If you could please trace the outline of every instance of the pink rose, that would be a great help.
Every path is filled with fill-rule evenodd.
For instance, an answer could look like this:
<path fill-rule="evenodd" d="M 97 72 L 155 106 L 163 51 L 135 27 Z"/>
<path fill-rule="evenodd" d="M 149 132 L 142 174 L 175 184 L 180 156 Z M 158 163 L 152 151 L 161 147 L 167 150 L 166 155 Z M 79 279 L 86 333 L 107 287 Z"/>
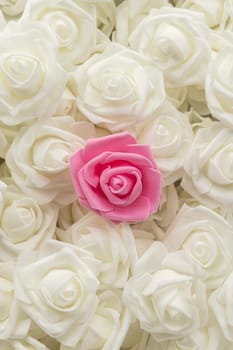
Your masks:
<path fill-rule="evenodd" d="M 79 198 L 80 204 L 106 218 L 115 222 L 126 221 L 131 222 L 143 221 L 158 208 L 161 196 L 161 192 L 162 178 L 153 158 L 150 148 L 145 145 L 136 144 L 135 137 L 125 132 L 100 138 L 92 139 L 88 140 L 85 147 L 74 154 L 71 158 L 71 171 L 75 190 Z"/>

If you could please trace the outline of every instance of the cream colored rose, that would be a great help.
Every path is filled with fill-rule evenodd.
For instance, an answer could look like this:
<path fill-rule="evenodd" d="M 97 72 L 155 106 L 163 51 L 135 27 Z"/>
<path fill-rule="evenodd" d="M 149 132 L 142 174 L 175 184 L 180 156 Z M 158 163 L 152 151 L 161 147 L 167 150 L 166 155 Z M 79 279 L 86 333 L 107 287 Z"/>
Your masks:
<path fill-rule="evenodd" d="M 159 68 L 163 70 L 167 83 L 170 87 L 179 86 L 200 84 L 204 82 L 206 73 L 206 69 L 210 59 L 210 48 L 208 40 L 209 30 L 202 15 L 193 11 L 168 7 L 164 7 L 158 10 L 151 10 L 150 14 L 142 20 L 130 36 L 129 41 L 132 48 L 146 55 L 152 59 Z"/>
<path fill-rule="evenodd" d="M 9 22 L 0 34 L 0 122 L 9 125 L 15 125 L 20 124 L 26 121 L 40 117 L 46 117 L 51 115 L 55 112 L 64 88 L 66 78 L 66 74 L 57 62 L 56 42 L 46 26 L 37 22 L 28 22 L 24 23 L 14 22 Z"/>
<path fill-rule="evenodd" d="M 133 234 L 128 224 L 123 224 L 115 225 L 107 221 L 103 218 L 90 212 L 64 231 L 60 229 L 57 230 L 57 235 L 60 240 L 71 243 L 93 254 L 94 257 L 100 261 L 100 268 L 99 279 L 101 282 L 101 288 L 105 286 L 117 288 L 123 288 L 131 273 L 135 265 L 137 258 L 137 253 Z"/>
<path fill-rule="evenodd" d="M 73 348 L 68 347 L 61 345 L 60 350 L 82 350 L 86 349 L 105 350 L 119 350 L 120 346 L 124 339 L 130 324 L 130 317 L 128 312 L 122 302 L 121 292 L 113 289 L 114 290 L 106 290 L 98 294 L 99 302 L 98 306 L 92 319 L 89 321 L 89 326 L 77 345 Z"/>
<path fill-rule="evenodd" d="M 4 14 L 10 17 L 16 16 L 20 15 L 23 11 L 25 6 L 26 0 L 0 0 L 0 8 Z"/>
<path fill-rule="evenodd" d="M 209 207 L 214 209 L 220 206 L 226 208 L 233 205 L 233 178 L 232 174 L 233 162 L 233 132 L 231 129 L 225 128 L 223 124 L 219 122 L 215 122 L 212 126 L 204 128 L 200 128 L 197 132 L 195 136 L 189 156 L 186 160 L 184 167 L 186 171 L 181 184 L 183 188 L 195 198 Z"/>
<path fill-rule="evenodd" d="M 10 148 L 7 154 L 6 161 L 14 180 L 21 190 L 33 198 L 40 204 L 44 204 L 53 202 L 60 206 L 64 206 L 75 200 L 75 194 L 73 188 L 69 165 L 69 157 L 76 151 L 84 146 L 84 138 L 88 138 L 93 136 L 93 127 L 87 123 L 77 122 L 71 117 L 66 116 L 62 117 L 52 118 L 45 120 L 40 120 L 30 126 L 31 127 L 21 129 Z"/>
<path fill-rule="evenodd" d="M 188 258 L 182 251 L 174 253 L 167 253 L 166 247 L 160 242 L 155 242 L 151 246 L 138 261 L 136 266 L 134 275 L 130 278 L 126 285 L 124 292 L 124 301 L 133 316 L 139 320 L 141 328 L 147 332 L 151 333 L 152 337 L 159 342 L 167 340 L 174 339 L 192 334 L 198 328 L 206 324 L 208 317 L 205 290 L 204 284 L 199 280 L 195 274 L 193 266 Z"/>
<path fill-rule="evenodd" d="M 147 16 L 152 8 L 159 8 L 168 5 L 168 0 L 142 0 L 138 1 L 130 0 L 119 1 L 120 5 L 117 7 L 116 14 L 116 30 L 114 34 L 114 39 L 119 43 L 123 45 L 128 46 L 128 37 L 137 26 L 140 21 Z"/>
<path fill-rule="evenodd" d="M 97 31 L 96 14 L 95 8 L 89 4 L 85 4 L 81 1 L 65 0 L 51 0 L 48 2 L 41 0 L 28 0 L 22 17 L 22 21 L 35 20 L 44 22 L 49 28 L 54 35 L 56 39 L 58 50 L 58 57 L 60 62 L 65 69 L 69 71 L 74 69 L 79 64 L 84 62 L 91 54 L 96 44 Z"/>
<path fill-rule="evenodd" d="M 180 113 L 171 103 L 166 103 L 159 108 L 154 115 L 144 126 L 140 128 L 137 138 L 138 142 L 143 144 L 147 144 L 151 147 L 154 157 L 163 177 L 164 182 L 164 186 L 172 184 L 182 176 L 184 172 L 183 167 L 184 162 L 190 150 L 193 136 L 192 133 L 192 128 L 186 115 Z"/>
<path fill-rule="evenodd" d="M 213 312 L 221 330 L 225 338 L 226 339 L 231 342 L 232 346 L 233 338 L 233 331 L 232 333 L 233 327 L 232 317 L 233 311 L 233 271 L 224 282 L 221 286 L 212 293 L 209 298 L 209 303 L 210 307 Z"/>
<path fill-rule="evenodd" d="M 176 6 L 179 7 L 190 10 L 199 12 L 204 14 L 205 16 L 206 23 L 207 23 L 209 27 L 214 29 L 217 27 L 221 26 L 221 22 L 223 21 L 224 11 L 225 6 L 224 1 L 220 0 L 204 0 L 206 1 L 198 0 L 179 0 L 177 1 L 176 2 Z"/>
<path fill-rule="evenodd" d="M 44 344 L 35 339 L 30 336 L 29 336 L 22 340 L 20 339 L 16 340 L 12 340 L 0 341 L 0 346 L 1 350 L 51 350 L 53 349 L 48 349 Z"/>
<path fill-rule="evenodd" d="M 96 293 L 99 283 L 97 277 L 99 266 L 98 261 L 85 251 L 71 245 L 52 240 L 47 242 L 39 252 L 26 253 L 21 255 L 16 269 L 15 284 L 15 289 L 16 297 L 21 307 L 36 324 L 49 335 L 59 340 L 61 343 L 72 347 L 79 341 L 87 328 L 90 320 L 95 312 L 97 304 L 97 298 Z"/>
<path fill-rule="evenodd" d="M 95 55 L 78 68 L 73 76 L 77 86 L 77 105 L 81 112 L 93 123 L 106 128 L 112 131 L 118 131 L 135 124 L 150 117 L 155 110 L 161 105 L 165 98 L 165 94 L 162 73 L 148 60 L 145 57 L 119 45 L 113 44 L 109 44 L 103 54 Z"/>
<path fill-rule="evenodd" d="M 207 73 L 206 84 L 206 96 L 207 102 L 209 109 L 214 117 L 225 123 L 232 128 L 233 125 L 233 115 L 232 111 L 233 105 L 233 95 L 232 88 L 233 86 L 231 77 L 233 66 L 233 45 L 228 45 L 222 49 L 212 61 L 210 65 Z"/>
<path fill-rule="evenodd" d="M 232 228 L 224 218 L 208 208 L 203 206 L 199 206 L 192 208 L 184 205 L 179 212 L 175 220 L 170 225 L 167 231 L 164 243 L 165 243 L 169 250 L 175 250 L 182 249 L 189 255 L 193 262 L 200 271 L 202 280 L 204 280 L 206 287 L 211 289 L 218 288 L 222 283 L 226 277 L 231 272 L 233 265 L 233 253 L 231 248 L 233 245 L 233 241 Z"/>
<path fill-rule="evenodd" d="M 202 328 L 194 332 L 189 336 L 179 338 L 179 339 L 163 342 L 159 344 L 155 344 L 156 348 L 153 349 L 160 350 L 230 350 L 227 345 L 230 345 L 223 337 L 218 325 L 214 324 L 210 321 L 209 327 Z"/>
<path fill-rule="evenodd" d="M 0 345 L 2 340 L 6 340 L 12 338 L 24 338 L 27 334 L 29 330 L 30 326 L 31 320 L 25 316 L 25 315 L 21 310 L 15 298 L 14 281 L 14 274 L 15 264 L 7 262 L 0 262 Z"/>
<path fill-rule="evenodd" d="M 38 249 L 48 238 L 52 238 L 55 232 L 56 223 L 58 214 L 58 209 L 52 205 L 39 206 L 33 198 L 27 196 L 19 190 L 11 180 L 5 180 L 6 184 L 8 185 L 3 194 L 0 206 L 0 252 L 1 260 L 8 261 L 16 258 L 22 251 Z"/>

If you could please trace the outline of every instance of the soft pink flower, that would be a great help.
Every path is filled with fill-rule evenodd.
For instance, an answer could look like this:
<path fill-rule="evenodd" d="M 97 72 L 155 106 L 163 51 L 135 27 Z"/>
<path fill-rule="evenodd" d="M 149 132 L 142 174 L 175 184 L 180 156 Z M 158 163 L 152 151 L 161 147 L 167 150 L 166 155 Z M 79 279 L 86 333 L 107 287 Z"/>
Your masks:
<path fill-rule="evenodd" d="M 83 206 L 110 220 L 117 222 L 126 221 L 131 222 L 143 221 L 158 208 L 161 196 L 161 192 L 162 178 L 153 158 L 150 148 L 146 145 L 136 144 L 135 138 L 126 132 L 99 138 L 88 140 L 85 147 L 74 154 L 71 158 L 71 170 L 74 186 L 80 202 Z"/>

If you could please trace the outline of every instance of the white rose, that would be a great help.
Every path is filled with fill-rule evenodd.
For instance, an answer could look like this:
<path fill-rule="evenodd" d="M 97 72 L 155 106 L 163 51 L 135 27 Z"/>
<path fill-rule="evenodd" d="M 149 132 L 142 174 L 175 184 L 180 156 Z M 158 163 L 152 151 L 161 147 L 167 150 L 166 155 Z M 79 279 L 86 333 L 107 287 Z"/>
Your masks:
<path fill-rule="evenodd" d="M 84 146 L 84 139 L 93 136 L 93 127 L 87 123 L 77 122 L 71 117 L 65 116 L 63 117 L 52 118 L 35 122 L 30 127 L 21 129 L 10 148 L 7 154 L 6 161 L 14 180 L 21 190 L 33 198 L 40 204 L 45 204 L 53 201 L 55 203 L 60 206 L 64 206 L 75 200 L 76 196 L 74 192 L 69 166 L 69 157 L 76 151 Z"/>
<path fill-rule="evenodd" d="M 192 266 L 186 256 L 181 252 L 171 253 L 167 254 L 166 247 L 160 242 L 155 242 L 151 246 L 138 261 L 136 266 L 134 275 L 129 280 L 126 285 L 124 292 L 124 300 L 131 313 L 139 320 L 141 328 L 150 333 L 154 339 L 160 342 L 165 340 L 174 339 L 191 334 L 196 329 L 206 324 L 208 316 L 206 301 L 205 288 L 204 284 L 196 277 Z"/>
<path fill-rule="evenodd" d="M 9 17 L 16 16 L 20 15 L 23 11 L 25 6 L 26 0 L 0 0 L 0 7 L 3 13 Z"/>
<path fill-rule="evenodd" d="M 8 23 L 0 34 L 0 73 L 1 77 L 0 82 L 0 121 L 5 124 L 10 125 L 16 125 L 26 121 L 40 117 L 45 117 L 53 114 L 58 106 L 58 103 L 63 91 L 66 79 L 66 74 L 57 62 L 57 53 L 55 47 L 55 42 L 46 26 L 36 22 L 31 22 L 21 23 L 12 21 Z"/>
<path fill-rule="evenodd" d="M 8 185 L 3 196 L 0 206 L 0 252 L 1 260 L 7 261 L 15 258 L 24 250 L 29 250 L 38 249 L 43 242 L 54 235 L 56 224 L 58 211 L 57 208 L 52 205 L 39 206 L 33 198 L 27 196 L 23 193 L 9 180 L 4 180 Z"/>
<path fill-rule="evenodd" d="M 151 349 L 162 350 L 225 350 L 229 350 L 227 341 L 223 337 L 218 325 L 212 325 L 210 322 L 210 326 L 198 330 L 194 332 L 189 336 L 184 337 L 174 340 L 163 342 L 159 344 L 154 344 L 158 346 Z"/>
<path fill-rule="evenodd" d="M 116 14 L 116 31 L 114 34 L 114 39 L 119 43 L 123 45 L 128 46 L 128 37 L 137 26 L 140 21 L 147 16 L 152 8 L 159 8 L 163 6 L 168 5 L 168 0 L 141 0 L 136 2 L 133 0 L 126 0 L 121 2 L 120 6 L 117 7 Z"/>
<path fill-rule="evenodd" d="M 35 339 L 30 336 L 29 336 L 22 340 L 12 340 L 0 341 L 0 346 L 1 350 L 50 350 L 42 343 Z"/>
<path fill-rule="evenodd" d="M 206 85 L 206 97 L 209 109 L 214 117 L 222 121 L 231 127 L 233 126 L 233 116 L 232 112 L 233 104 L 233 100 L 232 83 L 231 74 L 233 67 L 233 45 L 231 46 L 226 46 L 218 53 L 216 57 L 211 63 L 207 72 Z"/>
<path fill-rule="evenodd" d="M 15 267 L 13 263 L 8 263 L 0 262 L 0 340 L 6 340 L 12 338 L 22 338 L 26 336 L 29 330 L 31 321 L 24 315 L 20 309 L 18 304 L 16 301 L 13 281 L 14 277 L 14 271 Z"/>
<path fill-rule="evenodd" d="M 130 324 L 130 318 L 129 314 L 126 310 L 122 302 L 121 292 L 116 290 L 106 290 L 98 294 L 99 299 L 99 303 L 97 307 L 96 311 L 93 317 L 89 322 L 89 326 L 86 331 L 81 340 L 77 343 L 73 349 L 78 350 L 85 350 L 89 349 L 102 350 L 119 350 L 120 346 L 124 339 Z M 71 350 L 71 348 L 61 345 L 60 350 Z"/>
<path fill-rule="evenodd" d="M 138 344 L 142 343 L 143 342 L 144 344 L 149 337 L 149 334 L 145 332 L 142 330 L 141 329 L 138 321 L 134 321 L 136 322 L 131 323 L 126 336 L 124 340 L 120 349 L 122 350 L 126 350 L 137 349 Z"/>
<path fill-rule="evenodd" d="M 208 41 L 208 35 L 209 31 L 201 14 L 187 10 L 168 7 L 164 7 L 159 10 L 151 10 L 150 14 L 142 20 L 130 36 L 129 41 L 132 48 L 150 57 L 164 73 L 167 82 L 171 87 L 175 86 L 194 85 L 203 83 L 205 78 L 206 70 L 210 57 L 210 49 Z"/>
<path fill-rule="evenodd" d="M 100 289 L 105 286 L 117 288 L 123 288 L 137 260 L 137 253 L 133 234 L 128 224 L 124 224 L 115 225 L 92 213 L 89 213 L 64 231 L 57 229 L 57 235 L 59 240 L 66 241 L 92 253 L 95 258 L 99 260 L 100 266 L 99 280 L 101 281 Z"/>
<path fill-rule="evenodd" d="M 76 70 L 74 76 L 77 86 L 78 95 L 77 100 L 77 105 L 81 112 L 92 122 L 113 131 L 121 130 L 151 116 L 154 111 L 161 105 L 165 98 L 165 94 L 162 73 L 148 60 L 145 57 L 119 45 L 109 44 L 103 54 L 95 55 Z"/>
<path fill-rule="evenodd" d="M 183 249 L 190 257 L 200 271 L 207 288 L 213 289 L 218 287 L 224 280 L 231 271 L 233 266 L 233 253 L 231 248 L 233 245 L 233 238 L 232 227 L 220 215 L 206 207 L 200 206 L 193 208 L 184 205 L 179 212 L 176 218 L 169 227 L 166 233 L 165 243 L 169 250 L 174 250 Z"/>
<path fill-rule="evenodd" d="M 181 178 L 184 172 L 183 167 L 184 162 L 190 150 L 193 136 L 192 133 L 192 128 L 186 115 L 181 113 L 171 104 L 166 103 L 161 106 L 150 120 L 139 130 L 137 138 L 138 142 L 144 144 L 148 144 L 151 148 L 153 154 L 157 164 L 163 176 L 164 186 L 169 185 L 173 183 L 180 178 Z"/>
<path fill-rule="evenodd" d="M 99 265 L 97 260 L 85 251 L 71 245 L 52 240 L 47 242 L 39 252 L 26 253 L 21 255 L 15 273 L 15 293 L 21 307 L 37 325 L 49 335 L 57 339 L 62 343 L 68 346 L 74 346 L 81 338 L 86 328 L 95 311 L 97 304 L 97 298 L 96 293 L 99 283 L 97 277 Z"/>
<path fill-rule="evenodd" d="M 176 6 L 179 7 L 202 13 L 205 15 L 205 20 L 209 27 L 215 29 L 215 28 L 220 26 L 223 19 L 225 4 L 225 2 L 221 0 L 204 0 L 206 1 L 198 0 L 179 0 L 176 2 Z"/>
<path fill-rule="evenodd" d="M 186 160 L 184 167 L 185 171 L 181 185 L 185 190 L 202 203 L 214 209 L 220 206 L 225 208 L 233 205 L 233 179 L 232 175 L 233 157 L 233 130 L 226 128 L 219 122 L 215 122 L 212 127 L 200 128 L 196 133 L 189 156 Z"/>
<path fill-rule="evenodd" d="M 225 338 L 232 343 L 233 341 L 233 322 L 232 318 L 233 312 L 233 271 L 224 282 L 221 286 L 212 293 L 209 298 L 209 304 L 214 314 L 222 332 Z"/>
<path fill-rule="evenodd" d="M 76 98 L 73 94 L 71 90 L 67 87 L 64 90 L 63 94 L 60 99 L 59 105 L 55 113 L 55 116 L 59 116 L 59 115 L 63 116 L 67 116 L 67 115 L 71 116 L 75 119 L 76 119 L 77 109 L 76 102 Z"/>
<path fill-rule="evenodd" d="M 75 69 L 75 66 L 85 61 L 91 54 L 96 44 L 97 29 L 96 26 L 96 12 L 93 6 L 86 4 L 83 7 L 81 1 L 65 0 L 51 0 L 48 2 L 41 0 L 28 0 L 22 17 L 22 21 L 28 21 L 28 19 L 41 21 L 47 24 L 54 36 L 55 36 L 58 48 L 58 57 L 60 62 L 65 69 L 69 71 Z"/>

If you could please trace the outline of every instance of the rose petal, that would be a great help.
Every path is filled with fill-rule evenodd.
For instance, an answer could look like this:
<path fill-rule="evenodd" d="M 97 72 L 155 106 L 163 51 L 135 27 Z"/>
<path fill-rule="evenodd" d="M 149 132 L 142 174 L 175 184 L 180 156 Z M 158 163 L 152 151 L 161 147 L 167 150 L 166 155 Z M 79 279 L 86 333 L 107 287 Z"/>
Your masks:
<path fill-rule="evenodd" d="M 145 197 L 140 196 L 134 203 L 127 207 L 116 207 L 111 211 L 100 213 L 102 216 L 108 219 L 116 222 L 120 222 L 125 221 L 131 223 L 132 223 L 145 220 L 149 215 L 150 215 L 151 211 L 150 201 Z"/>
<path fill-rule="evenodd" d="M 108 151 L 113 152 L 124 151 L 125 147 L 129 144 L 135 144 L 136 142 L 135 138 L 127 132 L 122 133 L 110 135 L 96 139 L 89 139 L 86 144 L 85 148 L 83 151 L 83 158 L 86 162 L 92 159 L 102 153 Z"/>
<path fill-rule="evenodd" d="M 104 211 L 102 212 L 110 211 L 113 209 L 113 205 L 106 199 L 105 195 L 101 191 L 97 189 L 93 189 L 86 181 L 85 176 L 84 169 L 81 169 L 78 175 L 78 177 L 82 191 L 84 196 L 81 196 L 82 198 L 87 200 L 88 203 L 90 208 L 99 211 Z"/>

